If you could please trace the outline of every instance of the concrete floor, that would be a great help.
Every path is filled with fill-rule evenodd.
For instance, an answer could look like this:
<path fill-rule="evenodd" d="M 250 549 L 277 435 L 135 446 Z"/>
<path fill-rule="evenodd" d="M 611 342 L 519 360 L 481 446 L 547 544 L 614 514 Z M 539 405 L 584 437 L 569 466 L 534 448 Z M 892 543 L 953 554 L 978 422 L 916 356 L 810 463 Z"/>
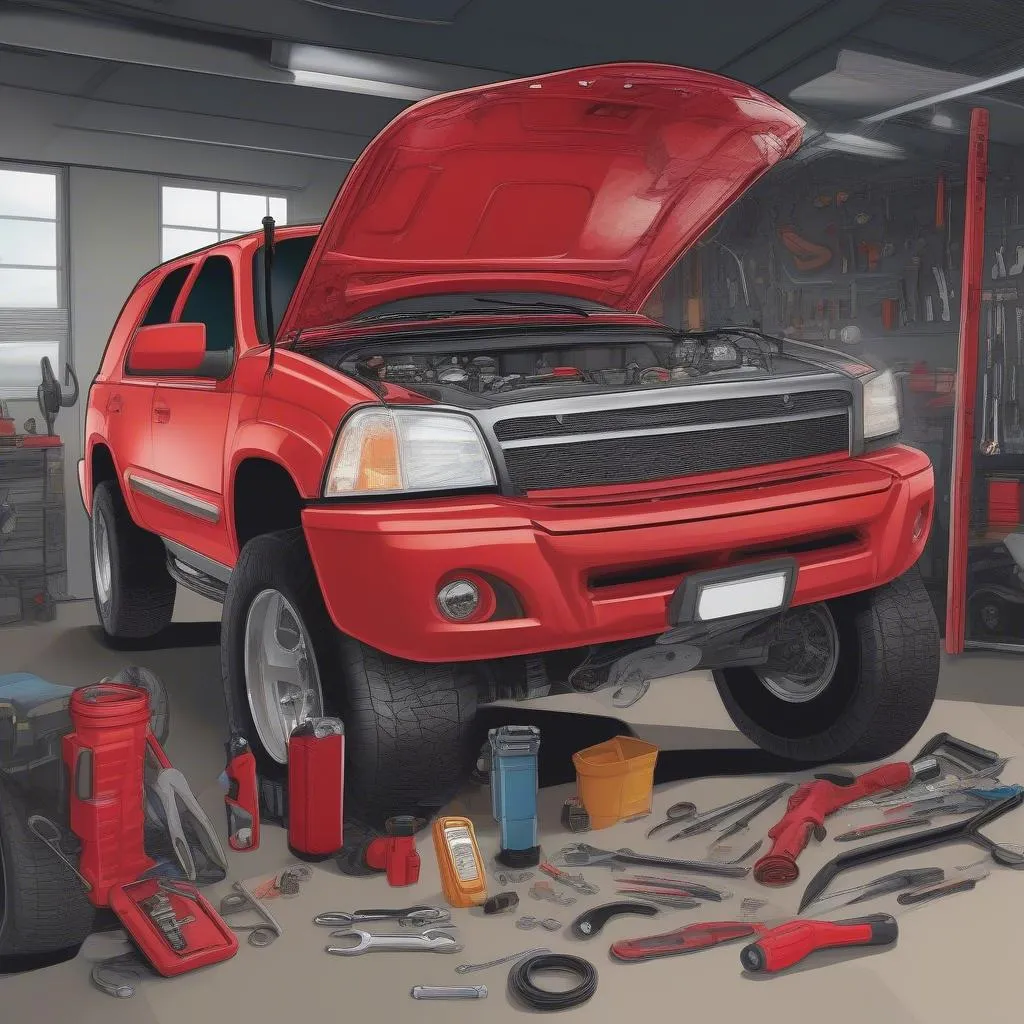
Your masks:
<path fill-rule="evenodd" d="M 537 945 L 579 953 L 599 965 L 599 992 L 587 1006 L 568 1013 L 610 1021 L 636 1010 L 639 995 L 650 992 L 659 1004 L 712 1013 L 725 1019 L 792 1020 L 795 1004 L 807 1018 L 819 1008 L 830 1024 L 861 1024 L 873 1015 L 888 1022 L 961 1021 L 984 1005 L 988 1020 L 1019 1015 L 1019 992 L 1007 952 L 1020 944 L 1014 909 L 1024 897 L 1024 875 L 1000 868 L 973 893 L 938 902 L 909 917 L 897 949 L 846 958 L 827 953 L 786 975 L 756 981 L 741 974 L 736 947 L 637 965 L 614 964 L 606 954 L 609 940 L 666 931 L 701 918 L 702 911 L 663 911 L 653 923 L 627 917 L 614 920 L 599 938 L 583 944 L 564 933 L 519 932 L 512 923 L 518 913 L 558 916 L 567 924 L 580 910 L 614 898 L 610 872 L 594 867 L 587 877 L 604 891 L 568 909 L 532 901 L 520 885 L 521 909 L 509 919 L 485 919 L 476 911 L 455 911 L 465 951 L 449 957 L 423 954 L 370 955 L 350 963 L 323 955 L 326 934 L 309 922 L 319 910 L 440 903 L 441 897 L 430 841 L 420 843 L 424 869 L 417 887 L 391 891 L 382 878 L 346 879 L 331 866 L 318 867 L 298 898 L 272 906 L 286 933 L 267 950 L 243 946 L 231 962 L 175 980 L 146 980 L 132 1000 L 113 1000 L 88 985 L 89 961 L 121 951 L 117 934 L 94 935 L 74 962 L 0 979 L 2 1018 L 175 1024 L 182 1019 L 239 1019 L 251 1024 L 375 1012 L 393 1020 L 404 1010 L 430 1022 L 474 1017 L 509 1020 L 520 1013 L 507 998 L 503 967 L 460 978 L 451 970 L 456 962 L 478 962 Z M 222 793 L 215 780 L 223 768 L 224 722 L 215 639 L 218 606 L 181 594 L 175 616 L 181 647 L 156 651 L 112 651 L 100 642 L 91 603 L 64 604 L 55 623 L 0 629 L 0 672 L 29 671 L 64 685 L 83 685 L 133 663 L 160 674 L 171 692 L 171 731 L 167 749 L 219 829 L 224 827 Z M 943 663 L 940 700 L 909 753 L 937 731 L 946 730 L 1014 757 L 1002 781 L 1024 783 L 1024 660 L 1012 655 L 970 654 Z M 640 734 L 665 747 L 743 747 L 704 673 L 660 681 L 626 716 Z M 654 800 L 658 810 L 683 797 L 709 807 L 764 786 L 764 780 L 706 779 L 661 787 Z M 280 829 L 267 828 L 259 851 L 232 856 L 232 878 L 266 878 L 290 862 Z M 488 984 L 488 1003 L 412 1003 L 407 992 L 413 984 Z M 558 827 L 558 810 L 570 788 L 557 787 L 541 792 L 541 834 L 548 853 L 571 841 Z M 468 789 L 456 807 L 474 818 L 485 851 L 494 845 L 487 790 Z M 590 836 L 601 847 L 657 845 L 642 838 L 647 825 L 633 822 Z M 802 886 L 771 892 L 745 879 L 734 885 L 737 900 L 756 890 L 784 911 L 794 909 Z M 912 863 L 948 866 L 975 862 L 981 854 L 968 846 L 915 856 Z M 1003 842 L 1024 843 L 1024 810 L 1001 821 L 991 834 Z M 554 697 L 537 706 L 609 713 L 600 699 Z M 800 858 L 804 878 L 840 849 L 829 840 Z M 656 852 L 699 859 L 706 846 L 697 838 Z M 885 870 L 849 875 L 850 885 Z M 863 912 L 895 909 L 880 900 Z M 703 918 L 736 916 L 724 908 Z"/>

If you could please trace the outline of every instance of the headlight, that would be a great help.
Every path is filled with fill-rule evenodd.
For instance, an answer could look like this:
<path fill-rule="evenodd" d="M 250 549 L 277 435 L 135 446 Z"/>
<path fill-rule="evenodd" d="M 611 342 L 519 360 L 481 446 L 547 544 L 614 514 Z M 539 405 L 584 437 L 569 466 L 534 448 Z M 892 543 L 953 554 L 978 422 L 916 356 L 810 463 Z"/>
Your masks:
<path fill-rule="evenodd" d="M 900 421 L 896 381 L 891 371 L 886 370 L 864 384 L 863 393 L 864 440 L 870 440 L 898 433 L 900 429 Z"/>
<path fill-rule="evenodd" d="M 447 490 L 495 486 L 495 472 L 482 437 L 475 425 L 465 417 L 455 414 L 402 408 L 394 409 L 366 408 L 353 413 L 345 423 L 335 443 L 324 487 L 324 497 L 334 497 L 370 493 Z"/>

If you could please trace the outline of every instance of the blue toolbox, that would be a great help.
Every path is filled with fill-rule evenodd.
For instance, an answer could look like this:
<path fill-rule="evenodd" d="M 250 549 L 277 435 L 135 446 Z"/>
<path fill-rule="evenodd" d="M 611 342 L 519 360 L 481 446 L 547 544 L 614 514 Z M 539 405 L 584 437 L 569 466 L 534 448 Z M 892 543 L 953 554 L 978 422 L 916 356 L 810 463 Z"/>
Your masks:
<path fill-rule="evenodd" d="M 541 858 L 537 827 L 538 760 L 540 733 L 538 727 L 511 725 L 489 730 L 488 736 L 491 756 L 490 782 L 493 816 L 499 825 L 501 848 L 496 858 L 499 863 L 512 868 L 536 866 Z"/>

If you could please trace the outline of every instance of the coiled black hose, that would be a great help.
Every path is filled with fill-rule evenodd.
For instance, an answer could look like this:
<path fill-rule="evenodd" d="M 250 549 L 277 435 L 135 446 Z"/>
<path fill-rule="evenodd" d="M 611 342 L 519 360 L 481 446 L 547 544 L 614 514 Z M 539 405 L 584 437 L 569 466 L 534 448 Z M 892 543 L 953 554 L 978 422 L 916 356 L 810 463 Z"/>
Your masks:
<path fill-rule="evenodd" d="M 508 978 L 508 990 L 510 995 L 526 1007 L 540 1011 L 557 1011 L 581 1005 L 591 999 L 597 990 L 598 972 L 594 965 L 579 957 L 565 954 L 541 953 L 523 959 L 510 970 Z M 534 974 L 540 971 L 557 971 L 576 975 L 581 980 L 575 988 L 562 992 L 556 992 L 538 987 L 533 980 Z"/>

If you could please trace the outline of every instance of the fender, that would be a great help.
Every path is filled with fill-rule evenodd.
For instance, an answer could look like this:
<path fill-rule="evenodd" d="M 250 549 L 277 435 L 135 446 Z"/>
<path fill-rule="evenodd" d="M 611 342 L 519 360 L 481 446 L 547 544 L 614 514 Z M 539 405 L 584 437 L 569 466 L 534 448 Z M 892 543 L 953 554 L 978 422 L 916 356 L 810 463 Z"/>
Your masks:
<path fill-rule="evenodd" d="M 303 500 L 312 500 L 319 496 L 324 464 L 330 453 L 330 448 L 323 445 L 324 438 L 309 437 L 280 425 L 257 421 L 249 421 L 240 425 L 233 438 L 227 468 L 226 504 L 231 508 L 234 498 L 234 482 L 239 465 L 249 457 L 275 463 L 288 473 Z M 334 444 L 332 431 L 328 444 Z"/>

